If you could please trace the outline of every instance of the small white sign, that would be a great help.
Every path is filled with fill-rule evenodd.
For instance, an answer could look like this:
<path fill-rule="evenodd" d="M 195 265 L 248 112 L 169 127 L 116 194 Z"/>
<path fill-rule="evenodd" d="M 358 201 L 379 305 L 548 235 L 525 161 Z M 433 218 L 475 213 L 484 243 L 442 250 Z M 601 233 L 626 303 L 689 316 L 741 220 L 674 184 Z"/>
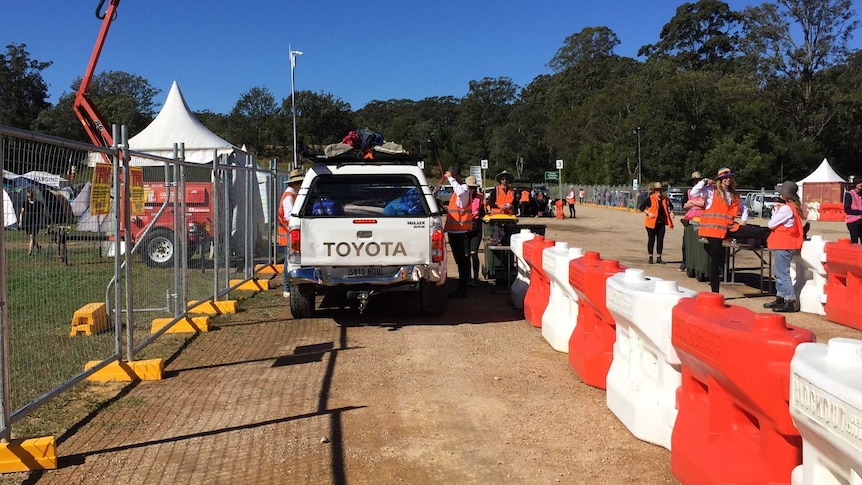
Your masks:
<path fill-rule="evenodd" d="M 424 170 L 425 168 L 425 162 L 423 161 L 418 161 L 417 164 L 420 169 Z"/>
<path fill-rule="evenodd" d="M 488 167 L 488 160 L 486 159 L 482 159 L 480 165 L 482 169 L 487 169 Z"/>
<path fill-rule="evenodd" d="M 556 159 L 556 168 L 557 170 L 561 170 L 563 167 L 563 161 L 562 159 L 558 159 L 557 161 Z"/>

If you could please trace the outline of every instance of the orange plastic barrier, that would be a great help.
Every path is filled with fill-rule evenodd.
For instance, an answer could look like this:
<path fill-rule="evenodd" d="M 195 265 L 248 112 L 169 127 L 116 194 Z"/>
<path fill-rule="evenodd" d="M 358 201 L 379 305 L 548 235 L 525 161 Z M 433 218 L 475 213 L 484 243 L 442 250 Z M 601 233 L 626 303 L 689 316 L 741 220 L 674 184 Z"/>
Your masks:
<path fill-rule="evenodd" d="M 703 292 L 693 299 L 682 299 L 672 310 L 672 343 L 681 361 L 682 383 L 677 393 L 678 416 L 671 436 L 671 464 L 673 473 L 683 485 L 756 484 L 790 484 L 792 469 L 802 462 L 801 438 L 791 419 L 789 411 L 789 365 L 798 344 L 816 340 L 812 331 L 787 326 L 783 314 L 757 313 L 739 306 L 725 305 L 724 297 L 717 293 Z"/>
<path fill-rule="evenodd" d="M 824 293 L 826 297 L 826 303 L 824 308 L 827 320 L 862 330 L 862 310 L 859 306 L 859 302 L 862 301 L 862 244 L 852 244 L 849 239 L 840 239 L 836 242 L 830 242 L 825 244 L 826 261 L 824 265 L 827 272 L 826 282 L 824 286 Z"/>
<path fill-rule="evenodd" d="M 616 328 L 615 321 L 606 306 L 606 283 L 608 278 L 627 269 L 615 260 L 601 260 L 600 253 L 588 251 L 582 257 L 569 262 L 569 283 L 578 296 L 578 314 L 577 323 L 569 341 L 569 351 L 568 356 L 570 365 L 586 384 L 602 389 L 606 389 L 607 374 L 613 359 L 613 348 L 616 338 Z"/>
<path fill-rule="evenodd" d="M 822 221 L 844 221 L 845 217 L 843 206 L 841 203 L 821 203 L 819 207 L 819 214 L 818 219 Z"/>
<path fill-rule="evenodd" d="M 542 261 L 544 249 L 555 245 L 555 241 L 547 239 L 540 235 L 536 235 L 533 239 L 523 243 L 523 252 L 525 260 L 530 268 L 530 283 L 524 299 L 524 312 L 525 318 L 533 327 L 541 327 L 542 317 L 547 307 L 550 295 L 550 279 L 544 271 Z"/>

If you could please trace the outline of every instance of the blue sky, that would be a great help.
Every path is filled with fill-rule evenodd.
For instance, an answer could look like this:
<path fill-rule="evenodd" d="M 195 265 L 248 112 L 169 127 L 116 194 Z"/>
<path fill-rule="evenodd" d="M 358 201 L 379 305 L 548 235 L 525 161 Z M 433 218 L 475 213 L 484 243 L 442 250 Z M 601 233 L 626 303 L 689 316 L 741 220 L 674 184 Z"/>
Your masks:
<path fill-rule="evenodd" d="M 259 0 L 254 2 L 217 0 L 201 1 L 125 0 L 120 3 L 96 71 L 119 70 L 142 76 L 162 92 L 154 99 L 161 105 L 175 79 L 192 110 L 228 113 L 241 94 L 256 86 L 266 86 L 278 101 L 291 95 L 289 47 L 303 52 L 295 69 L 296 89 L 330 93 L 358 110 L 371 100 L 418 99 L 435 96 L 465 96 L 470 80 L 505 76 L 524 86 L 537 76 L 549 72 L 546 65 L 568 36 L 586 27 L 608 26 L 621 41 L 617 54 L 634 57 L 642 45 L 656 42 L 661 29 L 682 2 L 658 0 L 539 0 L 531 2 L 499 0 L 337 2 L 330 0 Z M 10 43 L 25 43 L 32 59 L 54 63 L 42 73 L 49 86 L 50 102 L 55 102 L 86 69 L 101 22 L 93 15 L 99 0 L 8 0 L 0 12 L 0 38 L 3 48 Z M 741 9 L 758 1 L 728 1 L 732 8 Z M 861 31 L 851 45 L 860 47 Z"/>

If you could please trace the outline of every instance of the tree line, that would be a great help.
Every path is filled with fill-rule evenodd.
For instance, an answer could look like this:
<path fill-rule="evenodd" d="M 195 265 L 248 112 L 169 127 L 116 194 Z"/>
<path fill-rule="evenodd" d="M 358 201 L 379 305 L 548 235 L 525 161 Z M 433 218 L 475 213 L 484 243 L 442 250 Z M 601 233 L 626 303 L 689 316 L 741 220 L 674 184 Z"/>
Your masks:
<path fill-rule="evenodd" d="M 555 160 L 564 159 L 563 180 L 584 184 L 630 184 L 640 171 L 644 182 L 684 183 L 694 170 L 710 175 L 725 166 L 733 168 L 742 187 L 768 187 L 785 179 L 801 179 L 827 157 L 841 175 L 859 174 L 862 141 L 862 53 L 847 46 L 859 24 L 850 0 L 778 0 L 736 11 L 720 0 L 704 0 L 680 5 L 658 34 L 657 42 L 639 48 L 638 59 L 617 55 L 619 40 L 612 30 L 603 26 L 585 28 L 569 36 L 547 64 L 551 74 L 540 74 L 524 87 L 503 76 L 470 81 L 465 96 L 429 97 L 418 101 L 405 99 L 375 100 L 356 110 L 332 93 L 296 91 L 297 145 L 307 152 L 342 139 L 352 128 L 367 127 L 411 151 L 431 155 L 427 170 L 436 177 L 437 165 L 478 165 L 481 158 L 490 160 L 490 174 L 506 169 L 528 179 L 541 180 L 545 171 L 555 170 Z M 80 77 L 54 106 L 47 102 L 47 87 L 40 73 L 51 63 L 31 59 L 24 44 L 10 44 L 0 58 L 0 123 L 62 137 L 87 140 L 71 108 Z M 292 103 L 289 97 L 278 102 L 266 86 L 256 86 L 241 95 L 229 113 L 197 112 L 196 116 L 220 137 L 245 146 L 262 160 L 277 159 L 282 169 L 292 163 Z M 119 71 L 97 73 L 88 93 L 109 122 L 127 124 L 134 135 L 156 116 L 154 98 L 160 92 L 143 77 Z"/>

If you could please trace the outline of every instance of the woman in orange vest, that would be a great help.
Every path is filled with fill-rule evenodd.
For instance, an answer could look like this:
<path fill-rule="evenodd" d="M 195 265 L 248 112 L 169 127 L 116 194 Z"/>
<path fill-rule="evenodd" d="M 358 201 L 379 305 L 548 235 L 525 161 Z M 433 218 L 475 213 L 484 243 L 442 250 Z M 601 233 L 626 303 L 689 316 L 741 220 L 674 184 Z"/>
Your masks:
<path fill-rule="evenodd" d="M 288 179 L 285 183 L 289 186 L 282 193 L 277 212 L 278 221 L 277 234 L 277 244 L 285 247 L 284 271 L 283 286 L 283 297 L 288 298 L 290 289 L 286 271 L 287 265 L 287 259 L 290 249 L 288 246 L 288 226 L 290 217 L 297 194 L 305 176 L 305 171 L 300 168 L 290 170 Z"/>
<path fill-rule="evenodd" d="M 657 256 L 656 262 L 659 264 L 664 264 L 662 259 L 663 241 L 666 227 L 673 228 L 673 208 L 671 203 L 668 198 L 663 196 L 662 192 L 664 188 L 660 182 L 656 182 L 652 188 L 650 196 L 643 201 L 639 208 L 645 215 L 645 225 L 648 236 L 647 248 L 648 252 L 648 263 L 653 265 L 653 249 L 655 248 Z"/>
<path fill-rule="evenodd" d="M 729 232 L 735 231 L 740 225 L 734 221 L 740 206 L 740 199 L 736 189 L 734 174 L 729 168 L 723 168 L 718 171 L 716 181 L 705 178 L 693 186 L 690 193 L 690 197 L 703 197 L 705 201 L 704 209 L 701 214 L 698 230 L 698 235 L 707 239 L 707 251 L 709 255 L 709 274 L 711 291 L 718 293 L 720 281 L 719 276 L 723 270 L 725 262 L 725 250 L 723 246 L 723 240 Z M 743 206 L 741 223 L 745 224 L 748 218 L 747 209 Z"/>
<path fill-rule="evenodd" d="M 453 193 L 449 200 L 447 218 L 443 229 L 448 234 L 450 248 L 458 270 L 458 279 L 456 291 L 449 294 L 449 298 L 467 298 L 467 289 L 470 276 L 470 266 L 468 242 L 468 233 L 473 229 L 473 215 L 471 209 L 471 202 L 469 189 L 467 185 L 461 182 L 461 170 L 459 165 L 453 165 L 444 173 L 444 177 L 448 179 L 453 189 Z"/>
<path fill-rule="evenodd" d="M 776 284 L 776 301 L 763 304 L 765 308 L 771 308 L 773 312 L 798 312 L 800 307 L 790 275 L 790 265 L 794 254 L 801 250 L 804 240 L 804 232 L 801 219 L 802 209 L 798 194 L 798 187 L 796 183 L 791 181 L 786 181 L 775 187 L 782 201 L 776 204 L 768 225 L 772 232 L 767 240 L 767 247 L 773 251 Z"/>

